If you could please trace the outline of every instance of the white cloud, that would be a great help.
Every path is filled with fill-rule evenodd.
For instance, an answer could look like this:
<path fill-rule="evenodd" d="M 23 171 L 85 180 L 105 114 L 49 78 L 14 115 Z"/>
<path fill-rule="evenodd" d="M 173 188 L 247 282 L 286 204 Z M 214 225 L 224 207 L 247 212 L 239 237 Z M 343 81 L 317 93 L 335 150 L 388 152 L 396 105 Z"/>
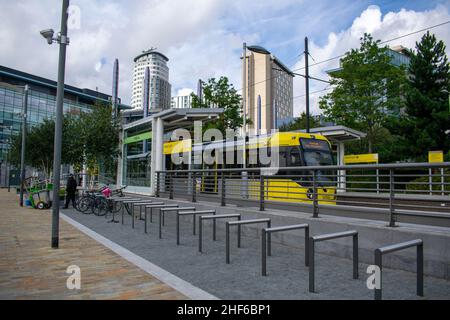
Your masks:
<path fill-rule="evenodd" d="M 353 22 L 349 28 L 338 33 L 329 33 L 327 42 L 321 46 L 310 40 L 310 50 L 311 54 L 317 62 L 326 60 L 343 54 L 353 48 L 359 47 L 360 38 L 366 33 L 371 33 L 374 38 L 384 41 L 414 32 L 442 22 L 450 20 L 450 15 L 446 7 L 439 5 L 434 9 L 420 12 L 403 9 L 397 12 L 388 12 L 383 16 L 379 7 L 371 5 L 358 16 Z M 325 71 L 339 67 L 339 59 L 333 60 L 310 68 L 310 75 L 323 79 L 329 79 Z M 386 43 L 389 46 L 401 45 L 408 48 L 415 48 L 415 42 L 420 40 L 424 32 Z M 447 54 L 450 54 L 450 29 L 448 25 L 430 30 L 435 33 L 438 39 L 444 41 L 447 45 Z M 311 95 L 310 102 L 311 112 L 315 114 L 321 113 L 318 105 L 319 97 L 327 93 L 325 91 Z M 294 96 L 305 94 L 304 78 L 296 77 L 294 81 Z M 294 100 L 294 115 L 297 116 L 305 110 L 305 97 L 300 97 Z M 310 92 L 318 91 L 328 87 L 327 84 L 315 81 L 310 81 Z M 299 60 L 292 69 L 299 69 L 300 73 L 304 72 L 304 56 Z M 310 60 L 310 65 L 315 62 Z"/>
<path fill-rule="evenodd" d="M 186 96 L 192 94 L 190 93 L 194 93 L 194 90 L 190 88 L 183 88 L 178 90 L 176 95 L 179 96 Z"/>
<path fill-rule="evenodd" d="M 174 93 L 187 88 L 196 89 L 198 78 L 227 76 L 238 90 L 241 85 L 241 64 L 240 57 L 243 43 L 264 45 L 280 58 L 280 54 L 289 56 L 285 64 L 291 64 L 302 49 L 303 37 L 314 32 L 319 37 L 327 30 L 336 30 L 324 38 L 311 37 L 310 50 L 315 60 L 320 61 L 343 53 L 351 48 L 359 46 L 359 38 L 363 32 L 373 32 L 374 37 L 385 40 L 450 19 L 448 9 L 440 6 L 432 10 L 420 12 L 405 10 L 383 14 L 377 6 L 370 6 L 356 17 L 347 30 L 338 31 L 334 26 L 337 20 L 349 20 L 356 15 L 350 11 L 355 7 L 326 0 L 316 3 L 297 0 L 276 0 L 254 1 L 226 0 L 137 0 L 131 1 L 74 0 L 70 3 L 80 8 L 80 29 L 69 30 L 70 44 L 67 51 L 66 83 L 110 93 L 111 89 L 113 62 L 117 57 L 120 62 L 119 94 L 124 103 L 130 103 L 133 58 L 142 51 L 153 46 L 169 57 L 170 79 Z M 56 79 L 58 51 L 57 45 L 48 46 L 39 34 L 40 30 L 51 27 L 59 31 L 61 3 L 53 0 L 30 1 L 26 0 L 0 0 L 0 64 L 52 79 Z M 311 75 L 326 78 L 324 71 L 337 66 L 338 59 L 311 69 Z M 442 27 L 434 30 L 440 39 L 450 43 L 449 28 Z M 294 96 L 304 94 L 302 78 L 296 78 L 294 82 Z M 393 43 L 413 47 L 419 35 L 405 38 Z M 304 97 L 294 100 L 296 116 L 303 107 Z M 311 82 L 311 92 L 323 88 L 324 84 Z M 312 110 L 317 113 L 317 95 L 313 95 Z M 301 58 L 292 69 L 304 66 Z M 304 10 L 308 15 L 297 15 L 295 10 Z"/>

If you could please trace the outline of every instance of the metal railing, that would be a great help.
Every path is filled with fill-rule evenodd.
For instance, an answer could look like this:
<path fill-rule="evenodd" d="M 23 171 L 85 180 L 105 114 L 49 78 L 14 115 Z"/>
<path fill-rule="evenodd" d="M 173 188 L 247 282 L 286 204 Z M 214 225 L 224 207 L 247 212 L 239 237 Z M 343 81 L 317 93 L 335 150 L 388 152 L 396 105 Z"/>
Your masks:
<path fill-rule="evenodd" d="M 184 198 L 196 202 L 199 198 L 217 201 L 222 206 L 239 201 L 253 202 L 262 211 L 271 206 L 283 204 L 286 209 L 293 207 L 298 211 L 298 205 L 310 207 L 314 218 L 318 217 L 322 209 L 329 206 L 358 207 L 362 210 L 374 210 L 386 213 L 385 217 L 391 227 L 395 226 L 399 216 L 413 213 L 417 216 L 439 213 L 432 217 L 450 220 L 450 163 L 413 163 L 366 165 L 295 167 L 278 168 L 277 173 L 268 175 L 268 168 L 250 168 L 216 169 L 168 170 L 156 172 L 155 196 L 166 196 L 170 198 Z"/>

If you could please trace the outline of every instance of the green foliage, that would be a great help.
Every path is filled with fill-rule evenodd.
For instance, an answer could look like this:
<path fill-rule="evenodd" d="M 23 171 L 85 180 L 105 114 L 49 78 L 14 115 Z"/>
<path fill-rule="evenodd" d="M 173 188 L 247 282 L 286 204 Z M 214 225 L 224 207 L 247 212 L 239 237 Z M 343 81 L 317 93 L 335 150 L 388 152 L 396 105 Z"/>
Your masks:
<path fill-rule="evenodd" d="M 429 176 L 418 178 L 411 181 L 406 186 L 406 190 L 424 191 L 423 194 L 429 194 Z M 440 171 L 433 172 L 432 180 L 433 184 L 432 185 L 432 191 L 442 191 L 442 179 L 440 175 Z M 450 191 L 450 170 L 444 170 L 444 189 L 446 192 Z M 416 194 L 418 193 L 413 193 Z"/>
<path fill-rule="evenodd" d="M 61 160 L 63 164 L 73 165 L 80 170 L 85 160 L 89 168 L 96 168 L 101 164 L 109 171 L 113 171 L 115 160 L 119 152 L 118 146 L 119 142 L 119 127 L 117 121 L 113 119 L 110 106 L 102 104 L 96 104 L 92 112 L 78 115 L 66 114 L 63 119 L 62 146 Z M 55 121 L 52 119 L 46 119 L 40 124 L 29 129 L 26 136 L 26 153 L 25 158 L 26 164 L 43 171 L 48 177 L 53 166 Z M 18 166 L 20 163 L 21 141 L 21 136 L 20 134 L 13 137 L 11 151 L 11 162 Z"/>
<path fill-rule="evenodd" d="M 434 35 L 427 32 L 416 46 L 416 51 L 411 51 L 411 61 L 409 67 L 409 84 L 406 93 L 406 106 L 403 117 L 391 120 L 391 131 L 401 137 L 398 147 L 399 153 L 414 160 L 426 161 L 428 150 L 441 150 L 445 153 L 450 150 L 450 139 L 444 132 L 450 128 L 449 101 L 450 79 L 450 66 L 445 51 L 445 45 L 442 41 L 438 41 Z"/>
<path fill-rule="evenodd" d="M 46 119 L 39 125 L 31 128 L 27 131 L 25 148 L 26 146 L 25 162 L 26 164 L 38 169 L 45 173 L 48 176 L 53 165 L 53 156 L 54 136 L 55 124 L 53 120 Z M 13 136 L 11 151 L 11 159 L 12 163 L 18 166 L 20 164 L 21 146 L 21 134 Z"/>
<path fill-rule="evenodd" d="M 192 108 L 223 108 L 224 110 L 218 119 L 208 124 L 207 128 L 217 128 L 224 134 L 226 129 L 230 129 L 234 130 L 243 126 L 243 117 L 241 114 L 241 97 L 233 86 L 229 81 L 227 77 L 220 77 L 219 81 L 214 78 L 209 79 L 203 86 L 203 99 L 202 99 L 192 92 Z"/>
<path fill-rule="evenodd" d="M 369 34 L 365 34 L 361 41 L 360 49 L 351 49 L 341 61 L 341 70 L 331 74 L 331 84 L 335 86 L 332 92 L 322 97 L 319 104 L 327 119 L 337 124 L 347 126 L 367 133 L 367 137 L 364 141 L 367 145 L 366 152 L 373 153 L 376 142 L 376 131 L 383 127 L 391 112 L 398 112 L 403 103 L 401 96 L 406 79 L 404 68 L 393 66 L 388 51 L 388 47 L 379 47 L 379 40 L 375 41 Z"/>
<path fill-rule="evenodd" d="M 91 113 L 81 113 L 77 126 L 77 130 L 84 145 L 84 153 L 89 168 L 97 167 L 101 164 L 108 173 L 114 171 L 115 160 L 119 153 L 119 121 L 114 119 L 109 105 L 97 103 Z"/>
<path fill-rule="evenodd" d="M 282 132 L 301 130 L 306 129 L 306 114 L 304 111 L 300 116 L 300 117 L 295 118 L 292 122 L 284 124 L 283 125 L 279 127 L 279 131 Z M 310 128 L 319 127 L 320 125 L 320 121 L 319 121 L 315 118 L 311 116 L 310 117 Z"/>

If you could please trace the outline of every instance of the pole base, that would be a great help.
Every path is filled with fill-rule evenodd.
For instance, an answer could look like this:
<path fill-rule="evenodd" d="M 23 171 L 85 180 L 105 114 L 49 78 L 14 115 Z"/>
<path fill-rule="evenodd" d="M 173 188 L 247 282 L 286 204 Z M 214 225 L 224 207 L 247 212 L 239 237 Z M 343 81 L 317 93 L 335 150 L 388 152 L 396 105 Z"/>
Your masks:
<path fill-rule="evenodd" d="M 51 247 L 54 249 L 58 249 L 59 247 L 59 238 L 57 237 L 52 237 L 51 243 Z"/>

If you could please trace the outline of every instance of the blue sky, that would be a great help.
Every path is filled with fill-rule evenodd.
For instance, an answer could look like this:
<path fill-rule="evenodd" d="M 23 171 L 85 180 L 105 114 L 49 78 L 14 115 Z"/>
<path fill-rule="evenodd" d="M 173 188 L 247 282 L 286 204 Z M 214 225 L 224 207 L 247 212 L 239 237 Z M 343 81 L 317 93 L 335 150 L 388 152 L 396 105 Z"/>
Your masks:
<path fill-rule="evenodd" d="M 169 57 L 170 79 L 174 94 L 194 89 L 199 78 L 227 76 L 238 90 L 241 84 L 241 69 L 240 56 L 244 40 L 249 45 L 259 44 L 265 47 L 290 67 L 295 69 L 303 66 L 304 61 L 302 56 L 304 37 L 308 36 L 310 40 L 310 52 L 316 61 L 321 61 L 341 54 L 358 45 L 359 39 L 364 32 L 371 32 L 376 39 L 386 40 L 442 22 L 450 20 L 450 0 L 406 1 L 269 0 L 251 1 L 239 0 L 72 0 L 71 4 L 79 8 L 79 27 L 68 30 L 71 43 L 67 52 L 66 82 L 76 86 L 99 90 L 106 93 L 111 93 L 112 70 L 114 59 L 118 58 L 120 62 L 120 76 L 119 93 L 124 103 L 130 103 L 133 58 L 142 51 L 153 46 Z M 60 1 L 50 0 L 0 0 L 0 64 L 56 80 L 58 46 L 48 46 L 39 35 L 39 31 L 51 27 L 58 31 L 60 19 Z M 326 78 L 325 70 L 336 67 L 339 60 L 335 61 L 311 68 L 311 75 Z M 433 30 L 438 37 L 450 45 L 450 24 Z M 388 44 L 403 45 L 411 48 L 421 35 L 417 34 Z M 294 78 L 294 96 L 301 96 L 304 92 L 302 79 Z M 298 115 L 304 108 L 304 98 L 294 98 L 294 115 Z M 319 114 L 317 103 L 321 93 L 312 95 L 312 111 Z M 327 87 L 322 83 L 311 83 L 311 91 L 318 91 Z"/>
<path fill-rule="evenodd" d="M 228 28 L 236 32 L 257 33 L 261 34 L 260 45 L 270 48 L 278 57 L 288 65 L 295 61 L 297 56 L 304 51 L 304 37 L 307 36 L 318 45 L 325 45 L 329 32 L 338 32 L 349 28 L 355 19 L 370 5 L 377 5 L 383 15 L 391 11 L 396 12 L 402 9 L 421 11 L 433 9 L 439 4 L 449 7 L 449 1 L 436 0 L 426 1 L 411 0 L 407 1 L 347 1 L 325 0 L 323 1 L 296 1 L 280 8 L 272 7 L 269 14 L 264 10 L 257 14 L 253 22 L 242 24 L 246 20 L 244 15 L 234 15 L 227 11 L 224 17 Z"/>

